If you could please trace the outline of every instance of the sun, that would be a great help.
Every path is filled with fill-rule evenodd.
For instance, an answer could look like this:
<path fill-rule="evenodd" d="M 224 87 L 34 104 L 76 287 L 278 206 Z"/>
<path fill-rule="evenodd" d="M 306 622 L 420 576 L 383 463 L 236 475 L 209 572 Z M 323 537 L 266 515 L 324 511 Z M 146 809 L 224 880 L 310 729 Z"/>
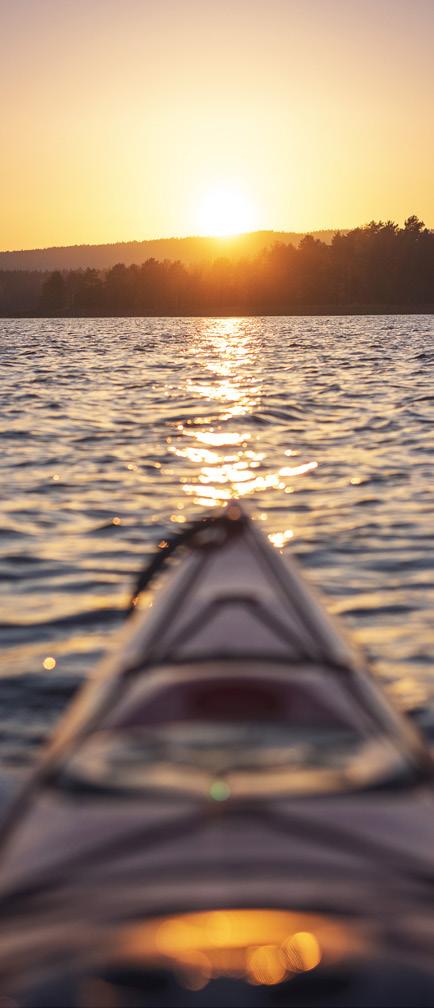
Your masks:
<path fill-rule="evenodd" d="M 233 186 L 222 184 L 213 187 L 205 192 L 201 201 L 199 213 L 199 220 L 202 234 L 225 237 L 242 233 L 254 229 L 254 216 L 253 209 L 246 194 L 240 189 Z"/>

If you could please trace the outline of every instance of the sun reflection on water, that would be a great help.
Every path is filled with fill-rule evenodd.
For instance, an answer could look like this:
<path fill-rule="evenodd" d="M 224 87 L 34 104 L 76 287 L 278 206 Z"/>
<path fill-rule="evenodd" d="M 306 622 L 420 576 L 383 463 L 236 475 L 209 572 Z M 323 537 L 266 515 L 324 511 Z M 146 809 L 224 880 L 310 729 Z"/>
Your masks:
<path fill-rule="evenodd" d="M 189 392 L 196 400 L 205 400 L 213 415 L 208 419 L 206 430 L 196 419 L 176 424 L 178 437 L 170 440 L 170 452 L 190 466 L 191 478 L 185 476 L 181 481 L 183 492 L 200 507 L 216 507 L 233 498 L 250 497 L 270 489 L 292 493 L 294 488 L 288 485 L 288 479 L 306 474 L 318 467 L 315 459 L 293 465 L 279 464 L 264 451 L 252 444 L 252 420 L 261 403 L 262 387 L 261 346 L 256 343 L 240 319 L 222 319 L 213 321 L 204 336 L 207 345 L 201 348 L 200 358 L 205 359 L 204 370 L 212 376 L 212 381 L 201 377 L 189 381 Z M 293 535 L 293 530 L 286 529 L 269 537 L 281 549 Z M 289 447 L 284 455 L 298 454 Z"/>

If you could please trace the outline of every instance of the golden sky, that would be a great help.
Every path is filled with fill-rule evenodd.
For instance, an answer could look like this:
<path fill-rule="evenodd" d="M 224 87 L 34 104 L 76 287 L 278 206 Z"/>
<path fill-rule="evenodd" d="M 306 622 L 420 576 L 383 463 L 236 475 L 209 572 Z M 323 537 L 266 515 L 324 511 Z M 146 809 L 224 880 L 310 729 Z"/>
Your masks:
<path fill-rule="evenodd" d="M 401 221 L 413 211 L 434 227 L 434 59 L 434 0 L 158 0 L 0 0 L 0 92 L 3 100 L 0 121 L 0 249 L 103 242 L 224 231 L 230 218 L 241 229 L 267 228 L 297 230 L 355 226 L 376 217 Z"/>

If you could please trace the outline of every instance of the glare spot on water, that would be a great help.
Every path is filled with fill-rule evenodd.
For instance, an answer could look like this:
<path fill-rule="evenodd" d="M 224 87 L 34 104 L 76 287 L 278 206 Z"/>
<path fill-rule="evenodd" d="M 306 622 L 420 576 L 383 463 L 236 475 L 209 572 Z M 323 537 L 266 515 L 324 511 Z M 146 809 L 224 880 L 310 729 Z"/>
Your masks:
<path fill-rule="evenodd" d="M 279 549 L 283 548 L 287 542 L 293 538 L 294 533 L 292 529 L 288 529 L 281 532 L 271 533 L 268 537 L 275 547 Z"/>
<path fill-rule="evenodd" d="M 225 432 L 216 432 L 212 430 L 207 432 L 186 431 L 185 433 L 196 438 L 198 442 L 216 447 L 230 445 L 239 445 L 244 441 L 250 438 L 250 434 L 224 431 Z"/>
<path fill-rule="evenodd" d="M 317 468 L 318 464 L 316 461 L 311 461 L 309 462 L 298 466 L 288 467 L 284 467 L 279 470 L 281 476 L 291 476 L 300 475 L 309 472 L 309 471 Z"/>
<path fill-rule="evenodd" d="M 45 670 L 53 670 L 56 666 L 56 660 L 55 658 L 51 656 L 47 656 L 44 660 L 43 662 L 43 666 Z"/>

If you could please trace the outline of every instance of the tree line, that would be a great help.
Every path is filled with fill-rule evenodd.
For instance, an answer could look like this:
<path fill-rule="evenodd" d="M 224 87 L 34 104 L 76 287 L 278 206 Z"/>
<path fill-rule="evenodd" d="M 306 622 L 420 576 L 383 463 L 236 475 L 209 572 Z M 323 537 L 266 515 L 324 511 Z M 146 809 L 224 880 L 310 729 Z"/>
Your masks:
<path fill-rule="evenodd" d="M 400 229 L 393 221 L 371 223 L 344 233 L 337 232 L 329 245 L 307 234 L 296 247 L 278 242 L 255 257 L 232 262 L 224 257 L 189 268 L 179 262 L 150 259 L 140 265 L 118 264 L 108 270 L 91 269 L 49 272 L 0 271 L 0 316 L 117 316 L 245 314 L 288 314 L 313 310 L 348 311 L 367 310 L 434 310 L 434 234 L 413 214 Z"/>

